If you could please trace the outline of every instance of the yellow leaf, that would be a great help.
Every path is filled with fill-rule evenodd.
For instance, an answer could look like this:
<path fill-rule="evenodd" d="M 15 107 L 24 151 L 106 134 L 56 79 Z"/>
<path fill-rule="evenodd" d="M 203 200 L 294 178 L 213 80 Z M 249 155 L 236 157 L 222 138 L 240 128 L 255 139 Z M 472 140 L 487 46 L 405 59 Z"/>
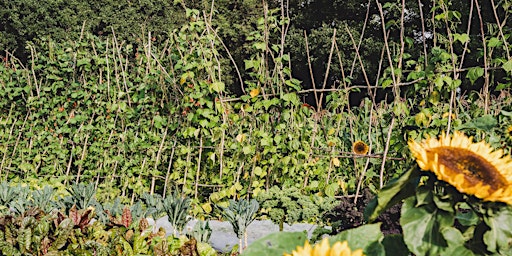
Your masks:
<path fill-rule="evenodd" d="M 206 213 L 208 213 L 212 212 L 212 207 L 210 203 L 204 203 L 206 204 L 202 204 L 201 207 Z"/>
<path fill-rule="evenodd" d="M 333 135 L 335 133 L 335 129 L 333 128 L 332 128 L 328 131 L 328 135 Z"/>
<path fill-rule="evenodd" d="M 243 142 L 245 138 L 245 134 L 241 134 L 237 135 L 235 139 L 240 143 L 241 143 Z"/>
<path fill-rule="evenodd" d="M 258 194 L 262 192 L 261 188 L 255 188 L 252 193 L 253 193 L 253 196 L 257 196 Z"/>
<path fill-rule="evenodd" d="M 260 89 L 256 88 L 257 89 L 253 89 L 250 91 L 250 95 L 252 99 L 253 98 L 259 95 L 260 91 Z"/>
<path fill-rule="evenodd" d="M 343 193 L 346 193 L 347 189 L 345 182 L 342 180 L 338 180 L 338 185 L 339 183 L 341 190 L 342 188 Z"/>
<path fill-rule="evenodd" d="M 340 166 L 340 162 L 338 158 L 332 158 L 332 162 L 335 167 L 339 167 Z"/>

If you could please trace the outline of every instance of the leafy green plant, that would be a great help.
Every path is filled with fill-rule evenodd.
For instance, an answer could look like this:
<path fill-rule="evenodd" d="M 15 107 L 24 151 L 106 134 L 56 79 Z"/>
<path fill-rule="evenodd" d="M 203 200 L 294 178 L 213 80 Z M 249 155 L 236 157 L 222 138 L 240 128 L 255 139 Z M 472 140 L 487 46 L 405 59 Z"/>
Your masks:
<path fill-rule="evenodd" d="M 401 240 L 391 236 L 385 237 L 380 230 L 380 224 L 370 224 L 347 230 L 328 238 L 329 243 L 332 247 L 333 243 L 347 241 L 349 248 L 353 251 L 359 249 L 363 249 L 364 255 L 388 255 L 388 254 L 404 256 L 409 253 Z M 289 254 L 299 246 L 303 246 L 307 238 L 306 234 L 302 232 L 276 232 L 263 237 L 253 242 L 241 255 L 281 255 L 285 253 Z M 387 248 L 394 248 L 388 251 Z"/>
<path fill-rule="evenodd" d="M 94 183 L 90 183 L 86 184 L 82 183 L 73 184 L 67 189 L 70 195 L 64 198 L 63 199 L 64 204 L 68 207 L 75 205 L 80 209 L 85 209 L 91 206 L 96 206 L 97 202 L 95 196 L 96 191 Z"/>
<path fill-rule="evenodd" d="M 152 217 L 156 219 L 157 218 L 166 212 L 165 211 L 163 205 L 163 200 L 162 196 L 158 194 L 154 194 L 152 195 L 148 193 L 144 193 L 141 197 L 146 207 L 145 213 L 145 217 Z"/>
<path fill-rule="evenodd" d="M 18 197 L 17 189 L 12 187 L 11 187 L 9 183 L 4 181 L 5 182 L 0 183 L 0 206 L 5 209 L 14 199 Z"/>
<path fill-rule="evenodd" d="M 212 234 L 212 230 L 209 225 L 209 221 L 198 220 L 189 234 L 193 237 L 200 243 L 208 243 L 211 235 Z"/>
<path fill-rule="evenodd" d="M 58 205 L 54 202 L 55 192 L 53 188 L 49 186 L 45 186 L 42 190 L 36 190 L 32 191 L 32 195 L 31 199 L 32 201 L 32 205 L 38 208 L 47 213 L 51 212 L 51 210 L 55 209 Z"/>
<path fill-rule="evenodd" d="M 187 221 L 187 217 L 189 213 L 190 203 L 191 202 L 189 198 L 181 196 L 176 190 L 174 193 L 167 196 L 163 201 L 163 209 L 167 215 L 167 217 L 173 228 L 173 234 L 176 236 L 182 233 L 183 229 L 185 226 Z"/>
<path fill-rule="evenodd" d="M 225 219 L 232 225 L 233 229 L 239 240 L 239 252 L 242 253 L 244 247 L 242 241 L 245 240 L 245 246 L 247 246 L 247 235 L 246 230 L 249 225 L 255 220 L 257 213 L 259 209 L 259 203 L 254 199 L 249 200 L 241 199 L 239 201 L 229 200 L 229 206 L 224 208 L 222 214 Z"/>
<path fill-rule="evenodd" d="M 265 236 L 256 240 L 247 247 L 241 255 L 282 255 L 285 253 L 290 253 L 299 246 L 303 245 L 307 239 L 307 235 L 303 232 L 277 232 Z"/>
<path fill-rule="evenodd" d="M 135 254 L 158 255 L 177 255 L 191 243 L 200 255 L 216 255 L 215 250 L 207 244 L 201 242 L 197 243 L 193 239 L 189 239 L 184 236 L 180 237 L 167 236 L 165 230 L 161 229 L 155 234 L 145 218 L 135 219 L 129 207 L 124 207 L 121 217 L 109 215 L 109 221 L 106 225 L 99 221 L 91 222 L 95 215 L 95 210 L 92 206 L 87 209 L 78 209 L 75 204 L 69 210 L 67 215 L 58 210 L 54 210 L 49 214 L 37 208 L 31 208 L 20 214 L 14 213 L 6 215 L 0 215 L 0 254 L 5 255 L 36 255 L 59 254 L 89 255 L 95 252 L 104 255 Z"/>
<path fill-rule="evenodd" d="M 30 188 L 26 186 L 22 186 L 18 185 L 12 190 L 16 196 L 16 198 L 12 198 L 13 200 L 8 205 L 10 210 L 20 214 L 24 213 L 26 210 L 30 209 L 32 204 L 30 198 Z"/>
<path fill-rule="evenodd" d="M 262 217 L 267 218 L 279 226 L 280 231 L 282 231 L 285 223 L 290 225 L 299 222 L 310 222 L 320 224 L 320 217 L 326 212 L 332 209 L 334 206 L 335 199 L 328 197 L 322 197 L 315 195 L 308 196 L 303 193 L 296 187 L 282 188 L 274 186 L 267 192 L 263 192 L 258 195 L 257 198 L 261 205 L 261 211 Z"/>

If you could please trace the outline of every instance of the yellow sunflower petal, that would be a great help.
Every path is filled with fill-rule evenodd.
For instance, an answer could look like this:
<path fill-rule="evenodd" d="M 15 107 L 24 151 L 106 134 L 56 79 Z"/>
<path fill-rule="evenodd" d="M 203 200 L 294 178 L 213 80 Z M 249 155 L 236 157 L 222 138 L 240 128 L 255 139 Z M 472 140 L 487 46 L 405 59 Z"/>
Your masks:
<path fill-rule="evenodd" d="M 451 136 L 443 133 L 438 139 L 434 138 L 427 138 L 420 143 L 413 141 L 409 141 L 409 147 L 419 166 L 422 170 L 434 172 L 437 178 L 446 182 L 453 186 L 460 192 L 475 196 L 485 201 L 494 201 L 507 203 L 512 205 L 512 161 L 510 155 L 504 156 L 502 150 L 495 150 L 488 144 L 483 141 L 476 143 L 472 142 L 472 137 L 468 137 L 460 132 L 456 132 Z"/>
<path fill-rule="evenodd" d="M 313 254 L 314 255 L 319 255 L 317 256 L 324 255 L 328 255 L 329 252 L 331 248 L 330 247 L 328 239 L 323 239 L 320 244 L 318 244 L 314 247 Z"/>
<path fill-rule="evenodd" d="M 509 139 L 510 140 L 512 140 L 512 124 L 508 126 L 505 132 L 505 137 Z"/>
<path fill-rule="evenodd" d="M 347 241 L 341 242 L 336 242 L 331 248 L 328 238 L 324 238 L 321 242 L 313 247 L 312 248 L 308 241 L 306 241 L 303 247 L 298 246 L 297 249 L 292 252 L 292 254 L 285 254 L 285 256 L 364 256 L 363 251 L 364 250 L 360 249 L 353 251 L 349 248 Z"/>

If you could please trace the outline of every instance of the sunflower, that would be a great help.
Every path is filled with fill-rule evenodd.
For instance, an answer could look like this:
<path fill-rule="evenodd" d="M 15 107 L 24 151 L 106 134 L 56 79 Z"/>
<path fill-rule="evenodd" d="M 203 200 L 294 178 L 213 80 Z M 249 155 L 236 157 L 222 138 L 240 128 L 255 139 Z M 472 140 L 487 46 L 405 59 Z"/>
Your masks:
<path fill-rule="evenodd" d="M 357 141 L 353 143 L 352 148 L 352 149 L 354 153 L 364 155 L 368 153 L 369 149 L 368 145 L 367 145 L 362 141 Z"/>
<path fill-rule="evenodd" d="M 439 139 L 432 138 L 428 138 L 419 143 L 411 140 L 408 144 L 411 151 L 421 169 L 433 172 L 437 178 L 446 182 L 453 186 L 460 192 L 475 196 L 485 201 L 502 202 L 512 205 L 512 161 L 510 155 L 504 156 L 502 150 L 494 151 L 491 146 L 483 141 L 476 143 L 472 142 L 472 137 L 468 137 L 460 132 L 455 132 L 452 137 L 443 133 Z"/>
<path fill-rule="evenodd" d="M 509 138 L 507 139 L 512 140 L 512 124 L 508 126 L 506 130 L 506 138 Z"/>
<path fill-rule="evenodd" d="M 297 246 L 297 249 L 292 252 L 292 254 L 285 254 L 285 256 L 362 256 L 364 250 L 360 249 L 353 251 L 349 248 L 347 241 L 342 242 L 338 241 L 331 247 L 329 244 L 328 238 L 324 238 L 320 244 L 316 244 L 313 248 L 306 240 L 304 247 Z"/>

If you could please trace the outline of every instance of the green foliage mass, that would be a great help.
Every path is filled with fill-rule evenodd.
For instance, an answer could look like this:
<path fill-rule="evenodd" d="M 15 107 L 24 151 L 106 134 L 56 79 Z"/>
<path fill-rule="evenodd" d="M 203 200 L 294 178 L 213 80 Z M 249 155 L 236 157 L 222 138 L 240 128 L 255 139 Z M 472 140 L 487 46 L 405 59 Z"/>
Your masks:
<path fill-rule="evenodd" d="M 158 201 L 156 209 L 152 209 L 153 205 L 139 201 L 130 206 L 122 204 L 117 200 L 112 203 L 101 204 L 96 201 L 94 183 L 72 185 L 69 191 L 69 196 L 63 197 L 59 196 L 50 187 L 46 187 L 42 190 L 32 190 L 28 187 L 12 186 L 5 182 L 0 185 L 2 199 L 0 206 L 0 255 L 32 255 L 55 254 L 92 255 L 96 253 L 103 255 L 179 255 L 188 250 L 193 250 L 200 255 L 217 255 L 216 251 L 209 245 L 203 241 L 190 239 L 185 236 L 167 236 L 164 229 L 157 230 L 148 225 L 147 216 L 160 217 L 156 212 L 164 213 L 170 206 L 168 201 L 163 200 L 161 196 L 145 196 L 146 201 Z M 16 198 L 5 198 L 6 191 L 10 191 Z M 195 234 L 200 237 L 205 234 L 199 229 Z M 46 200 L 45 208 L 40 208 L 42 200 Z M 187 209 L 177 209 L 183 214 L 187 213 Z"/>
<path fill-rule="evenodd" d="M 262 95 L 244 95 L 239 101 L 231 102 L 223 79 L 224 69 L 220 66 L 230 62 L 217 51 L 222 45 L 205 20 L 193 20 L 172 32 L 172 37 L 163 45 L 153 45 L 151 40 L 142 41 L 147 47 L 125 44 L 112 37 L 106 40 L 86 33 L 81 40 L 58 43 L 50 39 L 42 39 L 40 45 L 31 47 L 35 53 L 26 67 L 11 57 L 8 64 L 0 66 L 2 126 L 2 150 L 1 175 L 10 179 L 42 180 L 60 187 L 82 180 L 97 182 L 99 190 L 98 197 L 102 202 L 120 197 L 132 201 L 146 192 L 156 191 L 164 192 L 174 183 L 193 199 L 193 214 L 210 214 L 212 203 L 225 203 L 230 196 L 257 194 L 274 185 L 283 184 L 300 188 L 310 192 L 331 195 L 355 190 L 354 169 L 339 166 L 350 166 L 351 160 L 346 158 L 340 160 L 335 157 L 336 152 L 349 152 L 354 137 L 346 136 L 355 130 L 364 130 L 369 123 L 368 106 L 357 110 L 359 121 L 348 119 L 351 114 L 336 111 L 348 106 L 342 94 L 332 94 L 327 106 L 334 112 L 317 113 L 302 104 L 297 93 L 300 82 L 292 77 L 289 68 L 289 57 L 285 54 L 274 59 L 272 65 L 266 65 L 262 58 L 280 53 L 279 46 L 266 41 L 260 36 L 255 36 L 251 41 L 260 52 L 251 56 L 250 64 L 260 64 L 246 67 L 251 78 L 245 81 L 248 89 L 260 91 Z M 278 97 L 263 95 L 263 91 L 284 93 Z M 198 17 L 199 10 L 187 10 L 188 17 Z M 268 28 L 264 23 L 255 30 L 260 35 Z M 200 186 L 205 183 L 213 185 L 216 189 Z M 273 28 L 278 28 L 278 19 L 274 18 Z M 377 141 L 376 148 L 380 150 L 384 145 Z M 375 162 L 369 168 L 376 169 L 379 163 Z M 376 178 L 374 171 L 367 182 Z M 390 113 L 381 112 L 382 117 Z"/>
<path fill-rule="evenodd" d="M 360 249 L 363 250 L 364 255 L 377 255 L 381 256 L 390 254 L 393 255 L 408 255 L 402 240 L 391 237 L 385 237 L 380 230 L 380 224 L 369 224 L 359 227 L 344 231 L 334 236 L 327 238 L 331 247 L 337 242 L 348 242 L 348 247 L 353 251 Z M 307 238 L 305 234 L 300 232 L 278 232 L 263 237 L 253 242 L 241 255 L 275 255 L 290 254 L 299 246 L 303 247 Z M 394 251 L 386 251 L 386 248 L 394 248 Z"/>
<path fill-rule="evenodd" d="M 466 9 L 459 11 L 450 3 L 442 2 L 430 9 L 422 9 L 429 22 L 412 14 L 401 26 L 401 16 L 407 8 L 415 11 L 416 3 L 405 6 L 392 2 L 382 3 L 383 21 L 377 6 L 370 5 L 371 22 L 365 33 L 358 29 L 357 17 L 330 23 L 316 23 L 306 31 L 315 50 L 310 59 L 304 57 L 303 26 L 292 21 L 302 20 L 297 10 L 285 16 L 286 10 L 264 5 L 253 9 L 242 3 L 211 5 L 192 3 L 205 9 L 179 8 L 176 26 L 167 28 L 165 33 L 142 34 L 122 29 L 144 23 L 138 18 L 118 28 L 119 37 L 112 34 L 77 30 L 84 23 L 70 22 L 70 38 L 34 36 L 37 40 L 28 44 L 30 57 L 23 61 L 8 53 L 0 66 L 0 177 L 5 180 L 54 185 L 62 192 L 69 184 L 84 181 L 97 183 L 99 201 L 112 201 L 119 196 L 123 203 L 133 203 L 146 192 L 166 194 L 172 185 L 191 198 L 192 215 L 212 215 L 212 204 L 228 205 L 230 198 L 257 197 L 274 186 L 297 189 L 300 193 L 332 196 L 356 192 L 366 185 L 374 191 L 403 172 L 403 163 L 409 163 L 406 140 L 437 134 L 444 130 L 461 129 L 509 152 L 511 147 L 503 140 L 512 116 L 509 93 L 512 62 L 508 56 L 509 29 L 484 16 L 489 23 L 484 32 L 484 42 L 474 29 L 467 33 L 469 14 Z M 303 91 L 305 80 L 296 78 L 298 62 L 305 66 L 309 60 L 323 67 L 313 69 L 325 78 L 329 75 L 341 77 L 337 83 L 321 78 L 323 91 L 315 93 L 323 103 L 313 107 L 303 102 L 308 92 Z M 238 34 L 228 26 L 241 13 L 251 13 L 240 29 L 240 36 L 229 42 L 225 39 Z M 370 156 L 358 156 L 351 153 L 352 142 L 360 139 L 370 145 Z M 363 89 L 370 95 L 356 106 L 350 105 L 350 94 Z M 413 32 L 424 21 L 432 37 L 424 41 Z M 3 4 L 14 13 L 25 13 L 18 1 Z M 356 10 L 355 5 L 333 1 L 338 10 Z M 311 218 L 314 214 L 303 215 L 290 211 L 290 220 Z M 483 90 L 466 93 L 457 91 L 474 84 Z M 390 92 L 388 101 L 380 101 L 375 97 L 383 90 Z M 123 7 L 136 14 L 142 6 L 126 3 Z M 360 61 L 356 57 L 353 39 L 357 46 L 361 37 Z M 331 69 L 326 71 L 326 54 L 332 55 Z M 23 19 L 39 12 L 33 11 L 10 19 Z M 309 206 L 309 200 L 282 202 Z M 504 15 L 510 6 L 502 4 L 497 15 Z M 362 70 L 367 70 L 367 81 L 349 73 L 364 75 Z M 229 53 L 236 50 L 243 59 L 234 59 Z M 113 3 L 103 11 L 113 11 L 117 5 Z M 378 38 L 388 32 L 387 42 Z M 44 34 L 43 28 L 29 28 Z M 105 13 L 104 17 L 118 17 L 113 14 Z M 152 5 L 155 12 L 163 6 Z M 300 75 L 308 76 L 310 67 Z M 330 41 L 336 29 L 336 41 Z M 378 61 L 368 58 L 382 55 Z M 236 82 L 238 94 L 232 92 Z M 5 23 L 21 25 L 13 20 Z M 234 17 L 227 17 L 231 9 Z"/>
<path fill-rule="evenodd" d="M 290 225 L 300 222 L 316 223 L 321 224 L 320 221 L 321 216 L 327 211 L 331 210 L 335 203 L 333 198 L 323 198 L 317 195 L 304 195 L 298 188 L 292 187 L 282 189 L 276 186 L 274 186 L 267 191 L 262 193 L 257 196 L 257 200 L 260 202 L 262 210 L 261 209 L 262 216 L 271 219 L 273 223 L 279 224 L 280 230 L 283 231 L 283 224 L 286 223 Z"/>
<path fill-rule="evenodd" d="M 409 251 L 417 255 L 463 254 L 468 255 L 509 255 L 512 249 L 510 245 L 511 239 L 510 227 L 512 227 L 512 206 L 499 202 L 487 202 L 470 195 L 463 194 L 445 182 L 438 180 L 432 173 L 420 171 L 418 167 L 414 166 L 402 176 L 385 186 L 372 202 L 367 210 L 367 217 L 370 222 L 384 210 L 393 205 L 403 200 L 400 221 L 403 231 L 403 239 Z"/>
<path fill-rule="evenodd" d="M 187 22 L 180 6 L 175 5 L 170 1 L 161 0 L 157 1 L 148 0 L 136 1 L 123 0 L 79 1 L 44 0 L 40 1 L 25 0 L 23 1 L 2 1 L 0 7 L 0 48 L 12 52 L 24 59 L 30 55 L 30 51 L 25 50 L 27 41 L 39 42 L 43 38 L 51 37 L 58 42 L 69 40 L 77 40 L 83 36 L 82 32 L 88 32 L 97 35 L 110 35 L 114 32 L 120 41 L 125 40 L 133 44 L 140 40 L 140 35 L 148 37 L 146 33 L 151 32 L 158 37 L 164 37 L 177 26 Z"/>

